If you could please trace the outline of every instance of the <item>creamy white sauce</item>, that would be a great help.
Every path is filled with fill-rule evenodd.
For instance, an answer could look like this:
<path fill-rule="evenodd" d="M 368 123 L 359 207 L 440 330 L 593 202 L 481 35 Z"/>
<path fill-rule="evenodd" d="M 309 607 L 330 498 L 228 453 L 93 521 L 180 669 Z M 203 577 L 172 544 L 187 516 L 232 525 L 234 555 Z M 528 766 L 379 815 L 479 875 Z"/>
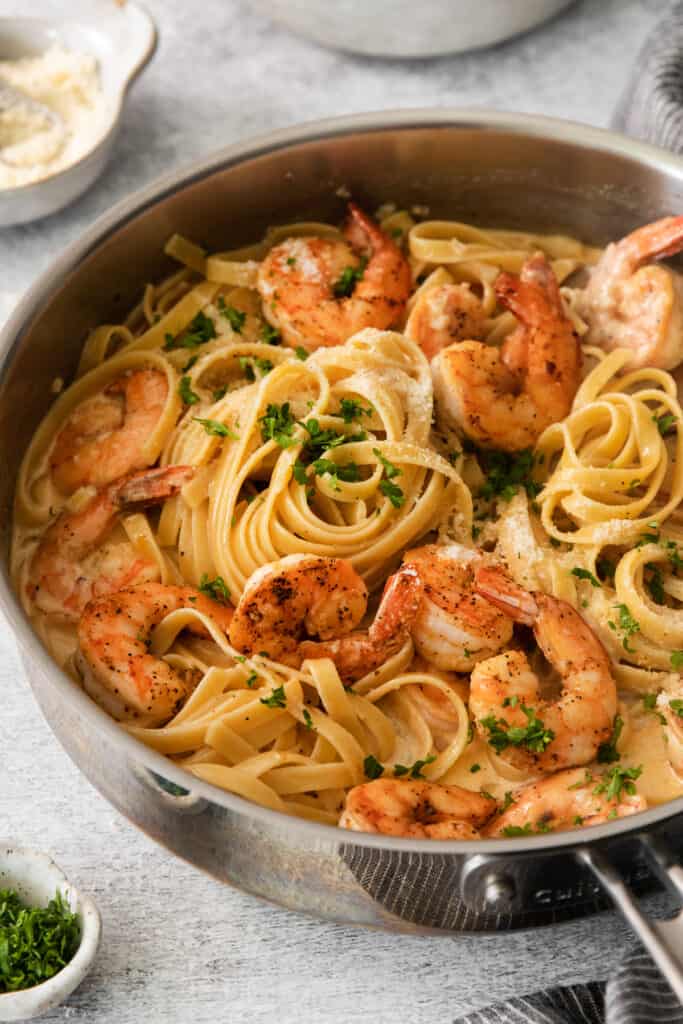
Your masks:
<path fill-rule="evenodd" d="M 110 120 L 108 106 L 101 89 L 97 61 L 93 56 L 68 50 L 56 43 L 40 56 L 0 62 L 0 101 L 4 84 L 17 93 L 16 102 L 0 102 L 0 189 L 7 189 L 40 181 L 74 164 L 94 147 L 104 134 Z M 47 113 L 36 107 L 36 102 L 48 108 Z"/>

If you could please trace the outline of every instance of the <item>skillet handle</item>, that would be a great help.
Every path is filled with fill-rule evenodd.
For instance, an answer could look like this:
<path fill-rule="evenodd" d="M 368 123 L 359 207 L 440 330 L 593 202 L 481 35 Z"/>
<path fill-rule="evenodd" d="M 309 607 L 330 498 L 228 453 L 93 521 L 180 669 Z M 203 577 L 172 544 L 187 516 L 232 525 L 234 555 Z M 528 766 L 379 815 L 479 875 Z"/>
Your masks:
<path fill-rule="evenodd" d="M 590 868 L 621 913 L 652 957 L 678 998 L 683 1004 L 683 910 L 670 920 L 660 921 L 650 920 L 642 911 L 636 897 L 603 850 L 587 847 L 576 851 L 577 858 Z M 642 842 L 656 871 L 669 890 L 683 899 L 683 867 L 677 862 L 674 854 L 661 840 L 643 836 Z"/>

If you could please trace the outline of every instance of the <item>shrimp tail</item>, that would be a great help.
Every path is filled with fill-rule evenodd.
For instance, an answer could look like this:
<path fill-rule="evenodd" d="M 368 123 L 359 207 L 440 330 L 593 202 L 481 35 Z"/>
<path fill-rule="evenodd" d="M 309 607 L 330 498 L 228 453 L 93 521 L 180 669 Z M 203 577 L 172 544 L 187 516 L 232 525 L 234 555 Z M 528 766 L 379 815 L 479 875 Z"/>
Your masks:
<path fill-rule="evenodd" d="M 655 258 L 663 258 L 675 255 L 683 249 L 683 215 L 674 217 L 666 217 L 638 229 L 625 238 L 622 243 L 636 261 L 636 266 Z"/>
<path fill-rule="evenodd" d="M 348 202 L 348 217 L 344 233 L 351 245 L 360 250 L 371 248 L 373 252 L 390 244 L 393 244 L 385 233 L 355 202 Z"/>
<path fill-rule="evenodd" d="M 564 316 L 561 296 L 558 283 L 552 268 L 542 253 L 537 253 L 526 262 L 519 276 L 506 272 L 500 273 L 495 282 L 495 290 L 498 302 L 515 315 L 519 321 L 530 326 L 535 326 L 545 317 L 559 314 Z"/>
<path fill-rule="evenodd" d="M 533 627 L 538 617 L 538 606 L 532 594 L 515 584 L 509 576 L 497 567 L 481 566 L 475 571 L 474 590 L 483 597 L 506 614 L 515 621 Z"/>
<path fill-rule="evenodd" d="M 418 572 L 413 566 L 405 565 L 387 580 L 376 616 L 368 632 L 369 639 L 375 646 L 382 647 L 393 641 L 397 643 L 406 638 L 418 613 L 423 594 L 423 585 Z"/>
<path fill-rule="evenodd" d="M 194 475 L 194 470 L 192 466 L 173 465 L 139 471 L 111 484 L 109 497 L 114 505 L 120 510 L 134 507 L 138 508 L 154 505 L 178 493 L 183 486 L 191 480 Z"/>

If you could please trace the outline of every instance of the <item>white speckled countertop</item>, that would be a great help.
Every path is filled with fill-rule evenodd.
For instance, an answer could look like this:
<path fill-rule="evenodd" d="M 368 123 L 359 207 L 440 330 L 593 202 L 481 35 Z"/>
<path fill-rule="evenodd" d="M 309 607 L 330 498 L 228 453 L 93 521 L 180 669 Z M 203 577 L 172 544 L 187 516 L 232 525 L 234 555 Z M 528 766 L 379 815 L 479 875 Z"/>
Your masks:
<path fill-rule="evenodd" d="M 506 995 L 529 991 L 551 981 L 563 983 L 606 976 L 630 936 L 613 915 L 526 934 L 473 939 L 399 937 L 326 924 L 266 906 L 218 884 L 166 853 L 120 818 L 73 767 L 38 713 L 6 628 L 0 627 L 0 834 L 49 851 L 79 886 L 95 895 L 103 916 L 104 938 L 94 971 L 65 1007 L 42 1018 L 46 1023 L 71 1019 L 96 1024 L 247 1022 L 298 1021 L 434 1024 Z M 40 223 L 0 233 L 0 317 L 58 252 L 116 200 L 161 174 L 230 141 L 302 120 L 371 109 L 434 105 L 478 105 L 555 115 L 606 126 L 645 35 L 670 5 L 666 0 L 583 0 L 539 31 L 486 51 L 459 57 L 407 62 L 369 60 L 328 52 L 275 27 L 236 0 L 205 0 L 199 5 L 146 0 L 161 32 L 156 58 L 132 91 L 111 165 L 99 183 L 73 207 Z M 27 4 L 4 0 L 2 14 L 18 12 Z"/>

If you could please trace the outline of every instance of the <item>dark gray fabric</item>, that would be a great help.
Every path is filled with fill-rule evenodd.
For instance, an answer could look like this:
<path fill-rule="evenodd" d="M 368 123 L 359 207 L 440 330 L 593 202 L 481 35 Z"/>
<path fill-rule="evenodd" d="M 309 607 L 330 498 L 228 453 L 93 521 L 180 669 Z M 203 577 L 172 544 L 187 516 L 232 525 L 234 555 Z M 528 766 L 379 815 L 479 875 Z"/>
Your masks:
<path fill-rule="evenodd" d="M 553 989 L 514 999 L 484 1009 L 456 1020 L 453 1024 L 683 1024 L 683 1008 L 647 953 L 640 950 L 629 954 L 621 963 L 614 976 L 605 984 L 594 983 Z"/>
<path fill-rule="evenodd" d="M 663 146 L 677 153 L 683 152 L 683 3 L 679 2 L 672 7 L 643 45 L 633 73 L 619 103 L 612 123 L 614 128 L 639 139 Z"/>
<path fill-rule="evenodd" d="M 640 948 L 625 957 L 609 982 L 552 989 L 512 999 L 458 1019 L 452 1024 L 683 1024 L 683 1008 L 649 955 Z M 683 153 L 683 1 L 674 4 L 642 47 L 634 72 L 615 113 L 613 127 L 634 137 L 663 146 L 677 153 Z"/>

